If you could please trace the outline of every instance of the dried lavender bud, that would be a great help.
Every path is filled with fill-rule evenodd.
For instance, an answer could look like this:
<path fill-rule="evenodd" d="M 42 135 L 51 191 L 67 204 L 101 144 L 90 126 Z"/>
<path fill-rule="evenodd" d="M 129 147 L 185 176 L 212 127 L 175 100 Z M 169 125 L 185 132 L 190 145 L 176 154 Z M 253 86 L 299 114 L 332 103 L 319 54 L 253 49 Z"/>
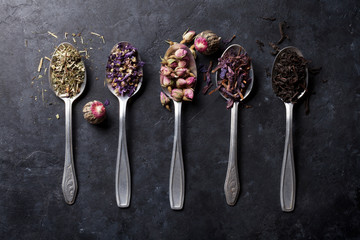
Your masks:
<path fill-rule="evenodd" d="M 80 87 L 84 81 L 85 73 L 85 67 L 83 62 L 79 53 L 72 45 L 68 44 L 61 44 L 56 50 L 53 55 L 52 60 L 50 66 L 51 70 L 50 72 L 50 76 L 52 87 L 56 94 L 61 97 L 68 97 L 70 98 L 76 95 L 80 92 Z"/>
<path fill-rule="evenodd" d="M 288 103 L 292 102 L 293 103 L 297 101 L 302 92 L 306 91 L 306 66 L 308 62 L 307 60 L 300 56 L 294 51 L 290 49 L 284 49 L 277 58 L 279 59 L 275 64 L 273 70 L 272 86 L 275 94 L 279 97 L 285 102 Z"/>
<path fill-rule="evenodd" d="M 122 96 L 126 95 L 131 96 L 135 91 L 143 76 L 142 69 L 144 62 L 140 61 L 139 62 L 137 49 L 130 44 L 126 43 L 119 43 L 116 48 L 113 49 L 108 59 L 106 70 L 106 78 L 109 83 L 113 88 L 118 95 Z"/>

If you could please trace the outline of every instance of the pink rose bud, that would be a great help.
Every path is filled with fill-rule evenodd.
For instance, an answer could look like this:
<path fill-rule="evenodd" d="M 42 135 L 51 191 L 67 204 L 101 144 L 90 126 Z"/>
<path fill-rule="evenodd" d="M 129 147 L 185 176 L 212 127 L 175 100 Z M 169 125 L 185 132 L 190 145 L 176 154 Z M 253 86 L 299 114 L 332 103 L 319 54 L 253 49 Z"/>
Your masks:
<path fill-rule="evenodd" d="M 192 101 L 193 99 L 194 94 L 193 89 L 189 88 L 190 89 L 184 89 L 183 92 L 184 95 L 183 98 L 184 101 Z"/>
<path fill-rule="evenodd" d="M 190 42 L 194 39 L 195 33 L 196 35 L 195 31 L 188 31 L 184 33 L 182 37 L 183 37 L 183 41 L 182 39 L 181 43 L 188 43 Z"/>
<path fill-rule="evenodd" d="M 176 87 L 178 88 L 182 88 L 186 87 L 187 83 L 187 81 L 185 79 L 181 78 L 179 78 L 176 82 Z"/>
<path fill-rule="evenodd" d="M 167 87 L 172 85 L 173 84 L 172 80 L 170 80 L 167 76 L 161 75 L 161 86 L 163 87 Z"/>
<path fill-rule="evenodd" d="M 173 69 L 175 69 L 178 65 L 179 64 L 175 61 L 176 62 L 172 62 L 171 64 L 168 65 Z"/>
<path fill-rule="evenodd" d="M 161 66 L 161 67 L 160 71 L 162 75 L 166 76 L 170 74 L 171 73 L 171 69 L 169 67 L 165 66 Z"/>
<path fill-rule="evenodd" d="M 201 53 L 206 51 L 208 46 L 208 42 L 207 42 L 206 38 L 202 37 L 197 37 L 195 40 L 194 44 L 197 51 L 199 51 Z"/>
<path fill-rule="evenodd" d="M 166 96 L 166 93 L 165 95 L 162 91 L 160 94 L 160 99 L 162 106 L 164 106 L 170 103 L 170 99 Z"/>
<path fill-rule="evenodd" d="M 180 101 L 183 99 L 183 90 L 181 89 L 173 89 L 171 93 L 171 95 L 174 100 L 179 102 Z"/>
<path fill-rule="evenodd" d="M 181 59 L 186 56 L 187 52 L 185 49 L 181 49 L 181 48 L 177 50 L 176 49 L 175 54 L 176 58 Z"/>
<path fill-rule="evenodd" d="M 178 76 L 173 72 L 170 74 L 171 78 L 178 78 Z"/>
<path fill-rule="evenodd" d="M 183 60 L 182 60 L 178 62 L 177 65 L 178 67 L 183 68 L 187 66 L 187 61 Z"/>
<path fill-rule="evenodd" d="M 195 85 L 196 79 L 195 77 L 189 77 L 186 79 L 186 83 L 189 87 L 193 87 L 194 83 Z"/>
<path fill-rule="evenodd" d="M 186 72 L 187 74 L 187 68 L 179 68 L 179 67 L 175 69 L 175 71 L 176 75 L 180 77 L 184 75 Z"/>

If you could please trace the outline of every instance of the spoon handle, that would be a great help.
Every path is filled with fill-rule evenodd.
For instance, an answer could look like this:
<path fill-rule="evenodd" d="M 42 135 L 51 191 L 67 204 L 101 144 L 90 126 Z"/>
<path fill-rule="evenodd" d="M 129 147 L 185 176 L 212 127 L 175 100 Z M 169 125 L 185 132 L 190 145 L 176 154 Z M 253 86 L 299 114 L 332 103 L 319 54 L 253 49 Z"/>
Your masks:
<path fill-rule="evenodd" d="M 64 170 L 62 182 L 62 188 L 64 197 L 66 203 L 70 205 L 74 203 L 76 196 L 78 187 L 76 177 L 74 164 L 73 157 L 72 132 L 72 101 L 69 99 L 64 99 L 65 105 L 65 157 Z"/>
<path fill-rule="evenodd" d="M 127 102 L 128 98 L 119 98 L 119 139 L 117 156 L 116 169 L 116 177 L 115 181 L 116 193 L 116 199 L 118 207 L 123 208 L 128 207 L 130 203 L 131 187 L 130 168 L 128 155 L 126 135 L 126 126 L 125 122 L 126 118 L 126 110 Z"/>
<path fill-rule="evenodd" d="M 239 102 L 234 102 L 233 106 L 231 110 L 231 121 L 230 140 L 230 144 L 229 155 L 228 166 L 225 181 L 224 188 L 226 200 L 227 204 L 231 206 L 235 205 L 240 191 L 240 183 L 238 170 L 237 157 L 237 140 L 238 118 L 238 110 Z"/>
<path fill-rule="evenodd" d="M 286 111 L 286 133 L 284 153 L 282 166 L 281 177 L 280 193 L 281 207 L 283 211 L 288 212 L 293 211 L 295 203 L 295 187 L 296 189 L 295 180 L 295 172 L 293 151 L 292 130 L 293 108 L 293 103 L 285 103 Z"/>
<path fill-rule="evenodd" d="M 181 136 L 181 112 L 182 102 L 178 102 L 174 101 L 175 117 L 175 123 L 174 128 L 175 128 L 173 149 L 171 162 L 169 191 L 170 203 L 171 209 L 176 210 L 181 210 L 183 207 L 184 198 L 185 190 L 184 168 L 182 151 Z"/>

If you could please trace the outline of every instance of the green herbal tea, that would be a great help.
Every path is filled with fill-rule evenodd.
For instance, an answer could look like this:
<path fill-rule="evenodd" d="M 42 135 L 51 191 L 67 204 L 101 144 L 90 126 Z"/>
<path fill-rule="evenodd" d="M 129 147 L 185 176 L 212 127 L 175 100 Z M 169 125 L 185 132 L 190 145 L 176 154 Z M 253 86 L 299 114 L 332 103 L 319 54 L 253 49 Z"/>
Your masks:
<path fill-rule="evenodd" d="M 81 86 L 84 81 L 85 75 L 85 67 L 83 62 L 79 53 L 72 45 L 68 44 L 61 44 L 55 51 L 53 55 L 50 67 L 51 69 L 50 76 L 52 87 L 56 94 L 60 97 L 66 97 L 70 98 L 76 96 L 80 91 Z"/>

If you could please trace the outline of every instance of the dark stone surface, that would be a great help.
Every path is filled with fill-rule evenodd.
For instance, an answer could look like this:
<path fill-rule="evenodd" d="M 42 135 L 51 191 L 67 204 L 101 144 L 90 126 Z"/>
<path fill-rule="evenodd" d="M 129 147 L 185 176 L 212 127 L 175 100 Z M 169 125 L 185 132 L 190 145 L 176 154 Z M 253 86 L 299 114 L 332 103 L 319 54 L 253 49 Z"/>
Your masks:
<path fill-rule="evenodd" d="M 359 80 L 360 72 L 359 35 L 360 5 L 358 1 L 203 1 L 46 1 L 1 1 L 0 14 L 0 99 L 0 107 L 3 117 L 0 126 L 0 239 L 7 239 L 360 239 L 360 158 L 359 137 L 360 93 Z M 205 82 L 198 81 L 194 102 L 184 104 L 182 122 L 183 150 L 186 174 L 186 192 L 184 210 L 172 211 L 169 206 L 168 184 L 173 135 L 173 114 L 162 108 L 159 102 L 159 57 L 168 49 L 164 39 L 180 40 L 181 34 L 189 27 L 198 32 L 209 29 L 226 39 L 236 34 L 234 42 L 243 45 L 252 57 L 256 76 L 254 90 L 247 102 L 252 108 L 239 111 L 238 159 L 241 182 L 241 194 L 235 207 L 226 206 L 223 187 L 227 164 L 230 126 L 230 114 L 223 99 L 216 93 L 207 97 L 200 93 Z M 303 103 L 294 108 L 294 145 L 297 180 L 296 209 L 291 213 L 283 213 L 280 208 L 279 188 L 285 129 L 285 109 L 281 101 L 275 97 L 264 69 L 272 67 L 273 56 L 269 54 L 270 48 L 266 45 L 264 53 L 259 50 L 255 41 L 260 40 L 266 43 L 279 40 L 278 22 L 287 20 L 290 28 L 286 30 L 292 41 L 285 41 L 281 46 L 293 45 L 299 48 L 314 66 L 323 66 L 321 73 L 311 80 L 310 114 L 305 116 Z M 81 32 L 86 45 L 77 42 L 78 49 L 89 48 L 90 59 L 85 61 L 88 75 L 86 90 L 73 106 L 74 155 L 79 188 L 78 196 L 74 205 L 68 207 L 63 200 L 61 185 L 64 156 L 64 103 L 50 91 L 47 77 L 31 80 L 36 75 L 40 58 L 51 55 L 53 48 L 64 40 L 64 32 L 73 33 Z M 118 136 L 118 102 L 103 84 L 106 59 L 112 46 L 123 39 L 135 44 L 146 64 L 144 82 L 141 92 L 129 102 L 127 114 L 127 132 L 132 178 L 132 195 L 130 209 L 119 209 L 116 205 L 114 191 L 115 165 Z M 81 111 L 86 102 L 96 99 L 102 101 L 109 99 L 107 122 L 100 126 L 92 126 L 83 119 Z M 198 62 L 207 65 L 208 61 L 217 59 L 198 56 Z M 92 31 L 104 35 L 106 43 L 90 33 Z M 261 16 L 278 18 L 275 22 L 264 21 Z M 47 31 L 57 34 L 59 39 L 52 38 Z M 43 66 L 49 66 L 46 59 Z M 54 118 L 58 112 L 60 119 Z"/>

